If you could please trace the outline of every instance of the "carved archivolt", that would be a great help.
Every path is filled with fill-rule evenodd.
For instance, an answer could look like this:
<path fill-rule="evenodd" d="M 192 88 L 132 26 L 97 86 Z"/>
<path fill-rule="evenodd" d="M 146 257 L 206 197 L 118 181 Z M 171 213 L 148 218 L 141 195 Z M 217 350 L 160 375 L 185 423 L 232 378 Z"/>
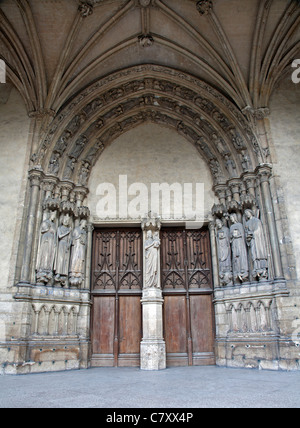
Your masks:
<path fill-rule="evenodd" d="M 210 86 L 190 75 L 160 66 L 145 65 L 124 70 L 99 81 L 86 89 L 71 101 L 55 118 L 43 138 L 38 152 L 33 155 L 32 161 L 35 166 L 41 166 L 44 171 L 84 186 L 87 184 L 91 169 L 105 148 L 121 134 L 138 125 L 148 121 L 174 128 L 195 146 L 206 160 L 211 169 L 215 184 L 225 183 L 230 179 L 238 177 L 244 172 L 253 171 L 258 164 L 266 161 L 263 151 L 245 116 L 228 100 Z"/>

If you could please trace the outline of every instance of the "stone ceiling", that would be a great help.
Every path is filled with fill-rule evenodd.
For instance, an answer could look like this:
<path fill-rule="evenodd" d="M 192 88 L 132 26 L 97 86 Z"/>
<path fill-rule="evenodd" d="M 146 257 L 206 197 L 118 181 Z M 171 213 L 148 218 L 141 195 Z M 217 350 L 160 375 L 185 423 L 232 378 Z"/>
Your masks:
<path fill-rule="evenodd" d="M 256 115 L 262 114 L 268 106 L 270 96 L 277 83 L 291 71 L 291 63 L 300 53 L 300 6 L 295 0 L 141 0 L 91 0 L 87 1 L 67 0 L 1 0 L 0 5 L 0 57 L 6 61 L 8 78 L 18 89 L 23 97 L 29 112 L 51 112 L 55 115 L 69 100 L 93 82 L 118 70 L 141 64 L 154 64 L 171 67 L 177 70 L 190 73 L 220 91 L 242 111 Z"/>

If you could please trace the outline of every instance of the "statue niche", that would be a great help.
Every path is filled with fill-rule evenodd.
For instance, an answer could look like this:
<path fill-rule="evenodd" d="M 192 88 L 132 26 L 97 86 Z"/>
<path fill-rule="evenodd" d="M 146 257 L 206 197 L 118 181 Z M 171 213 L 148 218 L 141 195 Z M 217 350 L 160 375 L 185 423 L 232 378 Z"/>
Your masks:
<path fill-rule="evenodd" d="M 249 279 L 249 275 L 248 258 L 247 253 L 247 249 L 244 228 L 242 224 L 238 222 L 237 215 L 233 212 L 230 216 L 230 220 L 232 224 L 230 228 L 230 239 L 232 251 L 233 276 L 235 282 L 243 282 Z"/>
<path fill-rule="evenodd" d="M 56 245 L 56 211 L 50 213 L 50 214 L 46 212 L 44 216 L 45 216 L 40 228 L 40 237 L 36 268 L 36 278 L 37 284 L 41 284 L 44 285 L 51 281 L 53 276 L 53 270 L 55 253 Z"/>
<path fill-rule="evenodd" d="M 226 227 L 220 219 L 216 219 L 216 226 L 217 232 L 216 230 L 217 244 L 218 253 L 219 269 L 219 274 L 220 282 L 222 286 L 232 285 L 232 268 L 231 257 L 230 236 L 230 232 L 228 227 Z"/>
<path fill-rule="evenodd" d="M 147 239 L 145 243 L 145 260 L 146 266 L 145 275 L 146 273 L 145 282 L 145 288 L 158 288 L 158 272 L 159 254 L 158 250 L 160 246 L 159 232 L 158 231 L 153 234 L 151 230 L 148 230 L 147 235 Z"/>
<path fill-rule="evenodd" d="M 57 234 L 57 250 L 54 269 L 55 271 L 55 281 L 61 284 L 62 287 L 66 285 L 66 282 L 68 277 L 69 263 L 69 259 L 71 240 L 71 228 L 69 227 L 70 221 L 70 216 L 67 214 L 62 217 L 61 225 L 58 227 Z"/>
<path fill-rule="evenodd" d="M 87 220 L 83 218 L 80 222 L 80 225 L 75 228 L 72 235 L 71 250 L 71 255 L 69 273 L 69 283 L 71 287 L 79 288 L 82 283 L 84 278 L 85 264 L 86 251 L 87 237 L 87 233 L 86 229 L 87 225 Z"/>
<path fill-rule="evenodd" d="M 253 269 L 252 274 L 254 278 L 258 278 L 260 281 L 268 279 L 268 256 L 262 223 L 259 219 L 255 217 L 253 211 L 249 209 L 245 210 L 246 225 L 245 229 L 246 233 L 246 238 L 247 244 L 250 248 L 251 256 L 253 264 Z"/>

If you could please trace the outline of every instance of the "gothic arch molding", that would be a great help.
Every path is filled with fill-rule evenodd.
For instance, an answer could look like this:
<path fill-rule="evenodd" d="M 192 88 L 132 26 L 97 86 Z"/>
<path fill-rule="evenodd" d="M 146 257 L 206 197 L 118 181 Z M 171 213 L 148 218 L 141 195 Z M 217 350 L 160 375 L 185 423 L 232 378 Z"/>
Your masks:
<path fill-rule="evenodd" d="M 238 178 L 245 172 L 253 172 L 256 167 L 265 160 L 259 141 L 246 118 L 230 101 L 212 87 L 192 76 L 166 67 L 150 65 L 129 68 L 113 74 L 92 84 L 74 98 L 57 114 L 43 138 L 39 150 L 33 157 L 33 165 L 42 167 L 45 173 L 49 173 L 83 186 L 87 185 L 87 177 L 81 180 L 81 167 L 90 170 L 103 151 L 118 135 L 146 121 L 150 121 L 174 128 L 196 146 L 209 165 L 216 185 L 223 184 L 234 178 Z"/>
<path fill-rule="evenodd" d="M 33 244 L 33 226 L 38 236 L 40 225 L 44 217 L 46 222 L 51 223 L 51 212 L 57 213 L 55 222 L 62 225 L 65 220 L 68 228 L 78 228 L 83 218 L 86 222 L 90 216 L 90 209 L 84 205 L 89 189 L 88 185 L 91 170 L 106 147 L 123 133 L 146 122 L 151 122 L 173 128 L 187 140 L 196 147 L 210 168 L 218 202 L 211 209 L 211 219 L 219 218 L 228 223 L 231 212 L 236 215 L 236 221 L 245 222 L 244 214 L 246 209 L 250 209 L 262 219 L 272 252 L 274 265 L 269 270 L 271 278 L 282 278 L 282 269 L 274 219 L 270 214 L 271 195 L 269 185 L 272 169 L 254 131 L 242 112 L 219 92 L 202 81 L 190 75 L 170 68 L 154 65 L 142 65 L 119 71 L 95 82 L 64 106 L 54 119 L 41 140 L 39 150 L 32 157 L 32 167 L 29 173 L 33 197 L 32 211 L 38 214 L 38 221 L 27 229 Z M 28 250 L 28 263 L 24 265 L 24 277 L 28 278 L 30 274 L 30 259 L 35 263 Z M 41 276 L 40 281 L 46 281 L 48 276 Z M 213 228 L 211 242 L 215 240 Z M 40 188 L 43 193 L 38 197 Z"/>

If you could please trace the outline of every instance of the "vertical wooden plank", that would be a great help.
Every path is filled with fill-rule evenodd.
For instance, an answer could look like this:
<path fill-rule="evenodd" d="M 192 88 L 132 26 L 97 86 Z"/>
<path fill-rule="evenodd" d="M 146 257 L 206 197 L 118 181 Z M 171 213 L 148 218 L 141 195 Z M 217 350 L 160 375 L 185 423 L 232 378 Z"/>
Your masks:
<path fill-rule="evenodd" d="M 114 327 L 114 297 L 107 297 L 99 296 L 95 297 L 94 296 L 93 307 L 92 338 L 92 354 L 109 354 L 113 355 Z"/>
<path fill-rule="evenodd" d="M 192 334 L 193 348 L 194 354 L 211 354 L 211 356 L 207 358 L 212 358 L 214 351 L 214 329 L 213 314 L 212 299 L 211 295 L 190 295 L 191 317 L 191 324 Z"/>
<path fill-rule="evenodd" d="M 138 354 L 140 351 L 140 344 L 142 337 L 142 326 L 141 307 L 140 296 L 120 296 L 120 314 L 119 318 L 120 346 L 120 354 Z"/>
<path fill-rule="evenodd" d="M 119 305 L 120 305 L 119 318 L 119 347 L 118 366 L 140 366 L 140 345 L 142 338 L 142 314 L 140 296 L 120 296 Z"/>
<path fill-rule="evenodd" d="M 164 307 L 164 327 L 167 357 L 167 364 L 178 366 L 187 364 L 187 356 L 186 323 L 186 295 L 178 295 L 176 296 L 165 296 Z"/>

